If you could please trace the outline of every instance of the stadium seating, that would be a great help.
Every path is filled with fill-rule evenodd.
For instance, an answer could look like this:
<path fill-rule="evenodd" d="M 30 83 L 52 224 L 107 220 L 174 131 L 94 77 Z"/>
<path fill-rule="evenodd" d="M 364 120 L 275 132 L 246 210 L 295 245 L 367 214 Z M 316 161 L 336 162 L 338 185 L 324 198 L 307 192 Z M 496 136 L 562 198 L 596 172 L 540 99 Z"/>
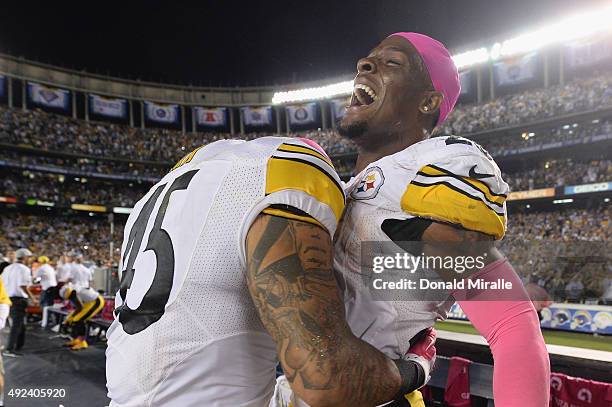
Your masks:
<path fill-rule="evenodd" d="M 197 146 L 225 138 L 251 139 L 272 134 L 268 133 L 231 134 L 227 133 L 183 133 L 176 130 L 153 128 L 142 129 L 114 123 L 87 121 L 39 110 L 25 110 L 0 106 L 0 147 L 2 151 L 0 197 L 17 197 L 23 202 L 45 203 L 59 209 L 78 204 L 130 208 L 181 157 Z M 605 182 L 612 180 L 612 162 L 600 146 L 608 146 L 612 136 L 612 117 L 608 108 L 612 105 L 612 78 L 609 74 L 587 79 L 578 78 L 567 84 L 515 93 L 478 105 L 459 105 L 439 134 L 451 133 L 472 138 L 485 147 L 498 161 L 513 192 Z M 122 236 L 121 221 L 116 222 L 113 237 L 107 219 L 97 216 L 74 217 L 72 212 L 47 214 L 10 211 L 3 215 L 0 224 L 0 253 L 19 246 L 28 246 L 53 258 L 74 249 L 85 252 L 87 257 L 100 265 L 117 264 Z M 558 299 L 567 299 L 568 275 L 559 276 L 538 266 L 528 267 L 524 256 L 534 254 L 527 250 L 514 250 L 511 246 L 525 237 L 550 241 L 587 240 L 605 241 L 610 238 L 610 211 L 606 205 L 588 210 L 572 209 L 550 212 L 516 212 L 511 207 L 506 247 L 524 280 L 546 287 Z M 345 179 L 351 176 L 355 158 L 355 146 L 332 129 L 292 132 L 286 135 L 313 139 L 323 147 L 333 159 L 337 170 Z M 612 296 L 608 280 L 596 284 L 597 270 L 586 272 L 577 301 Z M 550 124 L 536 126 L 534 131 L 511 130 L 492 137 L 492 129 L 504 128 L 556 117 Z M 590 111 L 589 117 L 566 119 L 565 114 Z M 582 154 L 576 156 L 570 146 L 594 146 Z M 113 256 L 108 255 L 111 240 L 114 246 Z M 535 160 L 527 158 L 534 152 L 539 154 Z"/>

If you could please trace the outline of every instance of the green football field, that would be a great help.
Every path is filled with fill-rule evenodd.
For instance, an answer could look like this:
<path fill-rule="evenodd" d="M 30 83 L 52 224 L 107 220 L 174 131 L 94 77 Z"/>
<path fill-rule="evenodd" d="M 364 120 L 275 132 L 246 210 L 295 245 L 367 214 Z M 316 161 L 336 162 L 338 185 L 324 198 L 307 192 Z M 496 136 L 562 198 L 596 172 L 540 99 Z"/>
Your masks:
<path fill-rule="evenodd" d="M 567 346 L 612 352 L 612 336 L 595 336 L 591 334 L 551 330 L 543 330 L 544 339 L 547 344 Z M 470 334 L 478 334 L 475 328 L 469 323 L 461 321 L 449 321 L 441 321 L 436 323 L 436 329 L 446 331 Z"/>

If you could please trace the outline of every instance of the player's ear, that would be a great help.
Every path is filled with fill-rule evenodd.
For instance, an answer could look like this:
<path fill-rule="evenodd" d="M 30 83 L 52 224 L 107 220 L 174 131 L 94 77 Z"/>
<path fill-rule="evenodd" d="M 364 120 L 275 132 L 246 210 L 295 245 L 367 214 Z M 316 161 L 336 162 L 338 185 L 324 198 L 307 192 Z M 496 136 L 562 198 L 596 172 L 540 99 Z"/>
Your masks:
<path fill-rule="evenodd" d="M 426 91 L 419 105 L 419 110 L 422 114 L 429 115 L 435 115 L 439 109 L 444 97 L 440 92 L 436 91 Z"/>

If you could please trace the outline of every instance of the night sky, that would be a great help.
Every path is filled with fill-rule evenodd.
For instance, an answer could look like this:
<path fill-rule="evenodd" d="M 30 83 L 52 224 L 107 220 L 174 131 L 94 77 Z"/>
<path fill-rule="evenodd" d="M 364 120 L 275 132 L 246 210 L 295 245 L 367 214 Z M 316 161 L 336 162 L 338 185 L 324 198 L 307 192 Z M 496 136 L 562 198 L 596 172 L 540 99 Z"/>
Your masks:
<path fill-rule="evenodd" d="M 601 6 L 610 1 L 578 0 L 435 0 L 423 1 L 369 0 L 337 1 L 330 0 L 278 1 L 200 1 L 198 6 L 180 6 L 178 1 L 106 1 L 72 2 L 46 1 L 42 2 L 4 0 L 0 11 L 0 51 L 38 61 L 91 72 L 135 79 L 208 86 L 270 85 L 312 80 L 352 73 L 357 59 L 365 54 L 389 33 L 396 31 L 417 31 L 434 36 L 455 52 L 492 43 L 565 15 Z"/>

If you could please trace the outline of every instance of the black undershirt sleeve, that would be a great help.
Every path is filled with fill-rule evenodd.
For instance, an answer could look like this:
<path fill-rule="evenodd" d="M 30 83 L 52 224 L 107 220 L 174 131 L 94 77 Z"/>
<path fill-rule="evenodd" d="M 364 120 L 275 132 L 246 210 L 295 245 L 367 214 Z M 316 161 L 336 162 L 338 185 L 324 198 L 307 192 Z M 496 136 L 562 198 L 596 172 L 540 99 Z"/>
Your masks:
<path fill-rule="evenodd" d="M 394 402 L 389 405 L 389 407 L 398 407 L 411 406 L 405 397 L 405 396 L 422 386 L 425 381 L 425 373 L 422 367 L 415 362 L 398 359 L 394 361 L 399 371 L 402 381 L 402 386 L 394 398 Z"/>
<path fill-rule="evenodd" d="M 408 246 L 401 242 L 420 242 L 425 231 L 434 221 L 422 218 L 413 218 L 404 220 L 390 219 L 384 220 L 381 226 L 382 231 L 394 242 L 409 252 L 421 249 L 414 246 L 414 243 Z M 426 378 L 422 367 L 413 361 L 405 361 L 400 359 L 395 361 L 403 381 L 402 387 L 396 396 L 394 402 L 389 406 L 396 407 L 410 406 L 408 402 L 403 396 L 420 387 L 424 382 Z M 425 331 L 422 331 L 409 341 L 413 344 L 419 341 Z"/>
<path fill-rule="evenodd" d="M 273 204 L 268 207 L 274 209 L 276 209 L 288 212 L 297 215 L 305 217 L 311 217 L 309 214 L 295 207 L 289 205 L 283 204 Z"/>
<path fill-rule="evenodd" d="M 433 222 L 432 220 L 421 218 L 413 218 L 402 220 L 394 219 L 387 219 L 383 221 L 381 228 L 386 235 L 394 242 L 407 241 L 420 241 L 424 232 Z"/>

